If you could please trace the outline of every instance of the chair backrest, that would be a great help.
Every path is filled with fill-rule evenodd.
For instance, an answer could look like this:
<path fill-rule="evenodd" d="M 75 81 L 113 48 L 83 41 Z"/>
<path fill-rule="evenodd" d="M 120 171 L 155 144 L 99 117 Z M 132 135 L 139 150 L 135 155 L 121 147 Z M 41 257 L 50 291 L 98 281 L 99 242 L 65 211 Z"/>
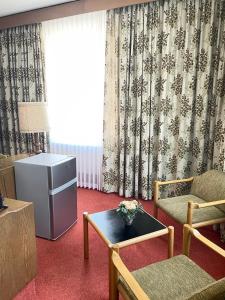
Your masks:
<path fill-rule="evenodd" d="M 207 286 L 201 290 L 194 294 L 187 299 L 190 300 L 224 300 L 225 298 L 225 277 Z"/>
<path fill-rule="evenodd" d="M 194 177 L 194 179 L 191 188 L 191 194 L 201 198 L 206 201 L 225 200 L 225 172 L 214 170 L 210 170 L 206 172 L 199 176 Z M 225 205 L 221 205 L 217 207 L 225 212 Z"/>

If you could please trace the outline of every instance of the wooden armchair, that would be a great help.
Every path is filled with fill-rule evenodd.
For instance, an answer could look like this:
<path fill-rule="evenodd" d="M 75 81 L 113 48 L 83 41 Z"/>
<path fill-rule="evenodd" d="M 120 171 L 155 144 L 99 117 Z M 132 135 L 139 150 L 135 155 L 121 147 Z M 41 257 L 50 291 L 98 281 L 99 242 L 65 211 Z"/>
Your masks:
<path fill-rule="evenodd" d="M 184 232 L 183 255 L 179 255 L 160 262 L 155 263 L 131 273 L 124 264 L 116 251 L 113 251 L 112 256 L 112 260 L 114 268 L 114 273 L 112 285 L 114 289 L 117 289 L 117 293 L 114 292 L 114 300 L 118 299 L 118 292 L 122 295 L 124 299 L 129 300 L 202 300 L 225 300 L 225 277 L 217 281 L 216 281 L 207 273 L 203 270 L 190 259 L 188 257 L 189 253 L 190 241 L 191 236 L 193 236 L 210 248 L 225 258 L 225 250 L 216 245 L 203 236 L 195 229 L 188 225 L 184 225 Z"/>
<path fill-rule="evenodd" d="M 177 221 L 182 224 L 187 223 L 193 227 L 196 228 L 212 224 L 216 224 L 225 222 L 225 173 L 215 170 L 210 170 L 199 176 L 184 179 L 168 181 L 155 181 L 154 196 L 154 215 L 157 219 L 158 212 L 158 208 L 160 208 Z M 186 183 L 191 181 L 191 190 L 189 195 L 160 199 L 159 187 L 163 185 L 182 183 Z"/>

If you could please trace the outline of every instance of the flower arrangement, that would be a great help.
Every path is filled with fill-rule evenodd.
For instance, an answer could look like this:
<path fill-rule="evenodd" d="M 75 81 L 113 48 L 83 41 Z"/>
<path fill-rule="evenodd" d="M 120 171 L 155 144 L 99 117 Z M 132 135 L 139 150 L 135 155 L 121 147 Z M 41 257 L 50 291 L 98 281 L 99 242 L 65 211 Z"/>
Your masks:
<path fill-rule="evenodd" d="M 124 220 L 127 225 L 131 225 L 135 217 L 137 212 L 141 212 L 142 214 L 143 210 L 141 209 L 143 209 L 142 205 L 136 200 L 125 200 L 121 202 L 120 201 L 118 208 L 117 207 L 117 212 Z"/>

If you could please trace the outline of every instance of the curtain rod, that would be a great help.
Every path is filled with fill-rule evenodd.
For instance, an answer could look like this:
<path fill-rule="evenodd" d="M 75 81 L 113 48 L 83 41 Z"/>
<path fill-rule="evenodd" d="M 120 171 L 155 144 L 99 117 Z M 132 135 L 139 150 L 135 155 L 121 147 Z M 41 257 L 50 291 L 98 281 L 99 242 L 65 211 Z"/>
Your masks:
<path fill-rule="evenodd" d="M 39 23 L 45 21 L 80 14 L 96 11 L 112 9 L 131 5 L 144 3 L 154 1 L 156 0 L 150 0 L 146 1 L 142 0 L 109 0 L 105 1 L 99 0 L 78 0 L 80 1 L 75 1 L 56 5 L 19 13 L 12 15 L 0 17 L 0 29 L 2 29 L 35 23 Z"/>

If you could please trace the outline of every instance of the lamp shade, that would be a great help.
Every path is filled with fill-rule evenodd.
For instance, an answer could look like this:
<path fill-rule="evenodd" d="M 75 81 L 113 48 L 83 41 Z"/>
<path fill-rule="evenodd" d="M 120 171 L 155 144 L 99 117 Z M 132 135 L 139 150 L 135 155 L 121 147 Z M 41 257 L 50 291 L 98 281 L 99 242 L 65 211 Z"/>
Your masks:
<path fill-rule="evenodd" d="M 21 132 L 28 133 L 45 132 L 49 130 L 49 126 L 47 112 L 47 106 L 46 102 L 18 102 L 19 123 Z"/>

